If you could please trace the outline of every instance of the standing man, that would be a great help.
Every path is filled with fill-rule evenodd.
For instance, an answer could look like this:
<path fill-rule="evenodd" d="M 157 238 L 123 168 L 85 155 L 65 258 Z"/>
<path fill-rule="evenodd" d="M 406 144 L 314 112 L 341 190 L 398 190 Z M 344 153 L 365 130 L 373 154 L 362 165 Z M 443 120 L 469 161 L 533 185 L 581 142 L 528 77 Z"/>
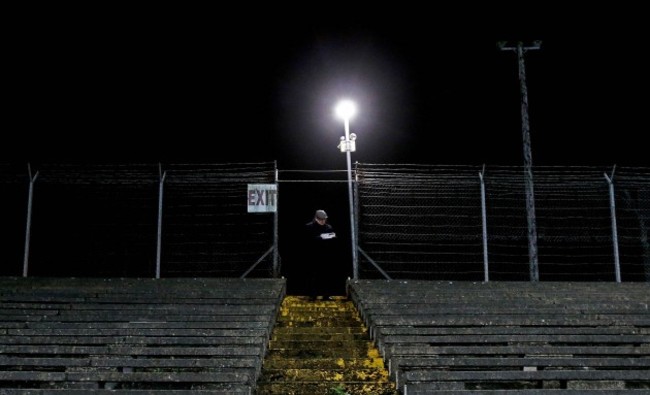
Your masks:
<path fill-rule="evenodd" d="M 336 267 L 336 262 L 331 261 L 334 259 L 333 248 L 336 235 L 332 226 L 327 222 L 328 218 L 327 214 L 324 210 L 320 209 L 315 212 L 313 219 L 305 225 L 305 242 L 306 254 L 304 254 L 304 261 L 300 264 L 309 266 L 306 271 L 305 283 L 307 294 L 313 298 L 320 296 L 332 289 L 333 274 L 337 272 L 331 268 Z"/>

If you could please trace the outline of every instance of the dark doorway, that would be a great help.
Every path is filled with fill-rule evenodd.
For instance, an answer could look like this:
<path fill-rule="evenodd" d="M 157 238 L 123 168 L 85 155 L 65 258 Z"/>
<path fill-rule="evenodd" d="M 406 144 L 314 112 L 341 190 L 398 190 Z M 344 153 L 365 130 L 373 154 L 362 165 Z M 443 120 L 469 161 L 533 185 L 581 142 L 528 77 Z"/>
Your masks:
<path fill-rule="evenodd" d="M 352 277 L 352 268 L 348 190 L 347 182 L 331 181 L 329 182 L 281 182 L 279 188 L 279 250 L 281 258 L 281 275 L 287 279 L 287 293 L 291 295 L 307 295 L 314 292 L 319 295 L 345 295 L 345 285 L 347 278 Z M 325 268 L 313 266 L 314 258 L 301 242 L 305 226 L 311 220 L 318 209 L 326 210 L 328 217 L 328 222 L 332 225 L 337 236 Z M 318 273 L 320 280 L 311 285 L 304 281 L 314 273 Z"/>

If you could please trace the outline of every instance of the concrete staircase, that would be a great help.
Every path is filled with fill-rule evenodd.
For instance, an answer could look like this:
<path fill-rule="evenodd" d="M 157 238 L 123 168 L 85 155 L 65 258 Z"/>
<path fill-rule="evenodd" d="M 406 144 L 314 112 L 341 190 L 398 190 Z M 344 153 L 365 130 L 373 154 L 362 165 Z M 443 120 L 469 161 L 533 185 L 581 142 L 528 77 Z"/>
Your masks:
<path fill-rule="evenodd" d="M 391 383 L 381 357 L 371 341 L 354 305 L 344 297 L 332 297 L 325 299 L 311 300 L 307 297 L 299 296 L 287 296 L 283 301 L 277 321 L 273 331 L 268 352 L 263 363 L 262 374 L 257 383 L 256 395 L 282 394 L 287 395 L 396 395 L 395 385 Z"/>

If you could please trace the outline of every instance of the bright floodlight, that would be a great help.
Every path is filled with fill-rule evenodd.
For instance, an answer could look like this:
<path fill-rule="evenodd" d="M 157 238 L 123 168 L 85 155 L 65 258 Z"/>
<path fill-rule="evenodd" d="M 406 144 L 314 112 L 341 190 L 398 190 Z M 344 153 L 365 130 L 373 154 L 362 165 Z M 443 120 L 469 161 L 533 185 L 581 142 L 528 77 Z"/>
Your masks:
<path fill-rule="evenodd" d="M 337 105 L 335 111 L 338 117 L 344 120 L 348 120 L 355 115 L 356 111 L 356 107 L 355 103 L 350 100 L 341 100 Z"/>

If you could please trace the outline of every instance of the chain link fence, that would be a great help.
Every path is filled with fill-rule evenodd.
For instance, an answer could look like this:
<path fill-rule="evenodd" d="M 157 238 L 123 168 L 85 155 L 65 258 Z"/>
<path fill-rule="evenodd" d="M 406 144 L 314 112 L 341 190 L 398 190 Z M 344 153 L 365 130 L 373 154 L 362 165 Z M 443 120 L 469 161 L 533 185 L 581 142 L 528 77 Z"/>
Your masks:
<path fill-rule="evenodd" d="M 376 264 L 392 278 L 409 279 L 490 281 L 495 280 L 526 281 L 530 279 L 527 215 L 523 167 L 488 166 L 392 165 L 361 163 L 356 166 L 357 183 L 359 248 L 363 251 L 359 260 L 361 278 L 382 278 Z M 616 263 L 620 262 L 621 281 L 650 281 L 650 245 L 647 240 L 650 223 L 650 169 L 642 168 L 556 167 L 536 167 L 534 171 L 535 205 L 539 262 L 538 268 L 541 281 L 612 281 L 616 279 Z"/>
<path fill-rule="evenodd" d="M 275 163 L 249 163 L 245 164 L 148 164 L 138 165 L 92 164 L 0 164 L 0 215 L 2 275 L 135 277 L 172 276 L 272 276 L 277 252 L 277 216 L 246 213 L 247 184 L 277 182 Z M 530 281 L 529 239 L 523 168 L 502 166 L 457 166 L 361 163 L 356 165 L 355 195 L 358 237 L 360 278 L 384 278 L 378 267 L 392 278 L 411 279 L 490 281 Z M 534 183 L 539 279 L 545 281 L 650 281 L 650 244 L 647 237 L 650 224 L 650 168 L 567 167 L 534 167 Z"/>
<path fill-rule="evenodd" d="M 158 272 L 162 277 L 201 276 L 237 277 L 246 272 L 255 262 L 259 264 L 247 275 L 270 277 L 273 269 L 272 254 L 266 254 L 274 245 L 274 215 L 247 213 L 247 187 L 249 183 L 275 183 L 275 163 L 197 165 L 193 164 L 132 164 L 124 165 L 78 164 L 0 165 L 0 185 L 3 191 L 0 201 L 3 237 L 0 252 L 3 262 L 2 275 L 102 277 L 153 277 Z M 256 262 L 263 256 L 264 262 Z"/>

